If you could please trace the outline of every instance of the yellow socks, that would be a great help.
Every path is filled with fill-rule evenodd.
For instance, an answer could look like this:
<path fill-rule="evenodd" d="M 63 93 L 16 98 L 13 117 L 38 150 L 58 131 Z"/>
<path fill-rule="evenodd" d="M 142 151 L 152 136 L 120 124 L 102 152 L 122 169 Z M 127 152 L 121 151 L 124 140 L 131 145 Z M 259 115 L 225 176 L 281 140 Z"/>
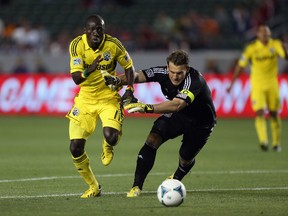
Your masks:
<path fill-rule="evenodd" d="M 268 144 L 268 138 L 267 131 L 266 120 L 264 116 L 263 117 L 261 116 L 257 116 L 255 119 L 255 124 L 256 130 L 260 144 Z"/>
<path fill-rule="evenodd" d="M 92 171 L 90 166 L 90 162 L 87 154 L 85 152 L 79 157 L 75 158 L 72 156 L 73 161 L 76 168 L 79 173 L 85 181 L 90 187 L 94 187 L 98 188 L 99 185 L 98 182 L 95 177 Z"/>
<path fill-rule="evenodd" d="M 275 146 L 280 145 L 281 129 L 281 121 L 280 117 L 275 118 L 271 118 L 270 116 L 270 124 L 272 139 L 272 146 Z"/>

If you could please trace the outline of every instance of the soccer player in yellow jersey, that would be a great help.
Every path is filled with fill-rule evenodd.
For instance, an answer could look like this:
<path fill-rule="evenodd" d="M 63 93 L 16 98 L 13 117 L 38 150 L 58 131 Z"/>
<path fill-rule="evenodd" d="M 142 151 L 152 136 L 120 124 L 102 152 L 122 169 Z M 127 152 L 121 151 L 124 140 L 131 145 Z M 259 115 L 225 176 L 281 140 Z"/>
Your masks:
<path fill-rule="evenodd" d="M 269 148 L 265 114 L 266 109 L 268 110 L 272 137 L 272 147 L 274 151 L 279 152 L 281 151 L 280 139 L 281 131 L 281 121 L 278 113 L 281 105 L 280 102 L 280 96 L 278 82 L 278 56 L 288 60 L 287 51 L 280 40 L 271 38 L 271 33 L 270 28 L 266 25 L 260 25 L 257 30 L 257 39 L 251 43 L 247 45 L 235 69 L 231 83 L 227 90 L 229 92 L 237 78 L 248 64 L 250 64 L 251 70 L 250 78 L 251 88 L 251 97 L 252 107 L 256 114 L 255 121 L 255 125 L 261 149 L 267 152 Z"/>
<path fill-rule="evenodd" d="M 74 100 L 74 105 L 66 116 L 70 121 L 69 128 L 70 146 L 70 150 L 75 167 L 88 185 L 89 189 L 80 198 L 95 197 L 101 195 L 101 188 L 91 169 L 88 156 L 85 150 L 85 142 L 95 129 L 99 119 L 102 121 L 102 129 L 104 137 L 103 142 L 102 164 L 109 165 L 113 157 L 113 147 L 118 143 L 122 133 L 123 109 L 120 96 L 116 90 L 110 88 L 105 83 L 105 76 L 116 75 L 115 71 L 117 62 L 123 67 L 126 76 L 128 80 L 128 85 L 125 92 L 122 97 L 122 102 L 128 103 L 135 99 L 133 95 L 134 71 L 133 63 L 128 53 L 120 41 L 116 38 L 104 33 L 104 20 L 98 15 L 91 15 L 86 20 L 84 30 L 84 34 L 75 38 L 70 44 L 69 50 L 70 54 L 70 71 L 74 82 L 81 87 L 79 93 Z"/>

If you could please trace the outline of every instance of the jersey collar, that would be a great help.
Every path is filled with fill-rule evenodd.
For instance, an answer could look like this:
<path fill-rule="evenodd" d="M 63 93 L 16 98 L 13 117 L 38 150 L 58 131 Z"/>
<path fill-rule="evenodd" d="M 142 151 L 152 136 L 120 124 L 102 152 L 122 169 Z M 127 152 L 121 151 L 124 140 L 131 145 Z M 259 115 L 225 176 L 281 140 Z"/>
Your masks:
<path fill-rule="evenodd" d="M 82 36 L 83 41 L 85 45 L 85 50 L 93 49 L 89 46 L 87 39 L 87 36 L 88 35 L 84 34 Z M 104 42 L 106 37 L 106 35 L 105 33 L 103 39 L 98 48 L 98 49 L 95 50 L 95 52 L 98 52 L 101 47 L 103 47 Z"/>
<path fill-rule="evenodd" d="M 270 38 L 268 41 L 267 45 L 265 45 L 258 39 L 256 40 L 258 45 L 259 47 L 259 45 L 262 46 L 267 46 L 271 43 L 272 39 Z"/>

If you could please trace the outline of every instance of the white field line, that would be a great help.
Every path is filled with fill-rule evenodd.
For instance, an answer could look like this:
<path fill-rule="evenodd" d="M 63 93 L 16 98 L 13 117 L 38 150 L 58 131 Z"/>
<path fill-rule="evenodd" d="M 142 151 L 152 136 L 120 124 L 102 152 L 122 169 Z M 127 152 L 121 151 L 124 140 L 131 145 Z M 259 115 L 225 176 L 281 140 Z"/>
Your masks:
<path fill-rule="evenodd" d="M 288 190 L 288 187 L 263 187 L 259 188 L 230 188 L 214 189 L 216 188 L 208 189 L 201 189 L 191 190 L 187 190 L 188 193 L 197 192 L 208 192 L 227 191 L 258 191 L 277 190 Z M 3 199 L 27 199 L 44 198 L 63 197 L 70 197 L 79 196 L 82 194 L 78 193 L 80 194 L 53 194 L 29 196 L 24 195 L 24 196 L 18 195 L 20 196 L 0 196 L 0 200 Z M 127 192 L 104 192 L 103 195 L 126 195 Z M 143 191 L 140 193 L 145 194 L 156 194 L 156 191 Z"/>
<path fill-rule="evenodd" d="M 238 170 L 234 171 L 192 171 L 191 174 L 194 175 L 214 175 L 233 174 L 262 174 L 283 173 L 288 173 L 288 170 L 249 170 L 245 171 Z M 0 180 L 0 183 L 22 182 L 31 181 L 43 181 L 59 179 L 69 179 L 80 178 L 80 176 L 76 175 L 74 176 L 57 176 L 43 177 L 33 178 L 13 179 L 6 179 Z M 135 174 L 127 173 L 120 173 L 116 174 L 111 174 L 95 175 L 100 178 L 113 177 L 123 177 L 132 176 Z M 150 176 L 166 176 L 172 174 L 170 173 L 164 173 L 166 172 L 160 173 L 161 172 L 157 173 L 149 173 Z"/>

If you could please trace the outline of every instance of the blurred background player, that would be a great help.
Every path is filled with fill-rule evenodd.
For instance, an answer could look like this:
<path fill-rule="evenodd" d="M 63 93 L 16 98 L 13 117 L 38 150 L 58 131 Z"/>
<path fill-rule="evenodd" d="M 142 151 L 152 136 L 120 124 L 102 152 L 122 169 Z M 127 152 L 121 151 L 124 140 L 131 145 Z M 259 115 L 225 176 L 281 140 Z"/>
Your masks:
<path fill-rule="evenodd" d="M 70 60 L 71 74 L 74 82 L 80 86 L 80 91 L 74 100 L 74 105 L 66 117 L 70 119 L 69 132 L 70 142 L 70 150 L 74 164 L 80 174 L 89 186 L 89 189 L 81 196 L 82 198 L 93 197 L 100 195 L 101 189 L 91 169 L 88 156 L 85 150 L 85 142 L 95 129 L 99 118 L 102 122 L 103 134 L 104 136 L 103 143 L 102 164 L 109 165 L 113 157 L 113 148 L 119 141 L 122 134 L 123 110 L 121 103 L 121 98 L 117 91 L 114 91 L 106 85 L 103 75 L 103 71 L 107 74 L 116 75 L 115 69 L 117 61 L 125 70 L 125 74 L 128 82 L 128 85 L 122 99 L 128 103 L 133 97 L 134 69 L 132 60 L 128 53 L 119 40 L 104 33 L 105 26 L 104 21 L 99 15 L 92 15 L 87 18 L 85 23 L 84 34 L 75 38 L 70 44 Z"/>
<path fill-rule="evenodd" d="M 280 152 L 281 150 L 280 142 L 281 128 L 281 120 L 278 112 L 281 106 L 280 101 L 280 97 L 277 73 L 278 75 L 278 57 L 288 59 L 287 51 L 280 40 L 271 38 L 271 33 L 270 28 L 266 25 L 260 25 L 257 30 L 257 39 L 246 46 L 243 53 L 236 66 L 230 86 L 226 89 L 229 93 L 233 85 L 238 77 L 246 66 L 250 63 L 251 69 L 250 81 L 251 85 L 251 97 L 252 107 L 256 114 L 255 121 L 255 125 L 261 149 L 267 152 L 269 147 L 268 142 L 268 138 L 265 114 L 267 108 L 269 112 L 269 116 L 272 138 L 272 147 L 274 151 Z"/>
<path fill-rule="evenodd" d="M 187 53 L 181 50 L 176 50 L 167 57 L 167 65 L 163 66 L 153 67 L 145 70 L 141 70 L 135 74 L 135 83 L 157 82 L 161 85 L 162 93 L 170 100 L 157 104 L 131 103 L 123 107 L 131 113 L 138 112 L 163 114 L 155 122 L 143 146 L 139 151 L 133 184 L 131 190 L 127 193 L 127 197 L 136 197 L 140 195 L 146 177 L 152 168 L 156 157 L 157 149 L 168 140 L 173 139 L 179 136 L 183 135 L 182 143 L 179 152 L 179 160 L 178 167 L 174 173 L 170 178 L 176 179 L 181 181 L 187 173 L 191 170 L 195 163 L 196 156 L 206 143 L 216 123 L 216 115 L 210 91 L 204 78 L 198 71 L 189 66 L 189 58 Z M 122 84 L 126 84 L 126 76 L 119 76 Z"/>

